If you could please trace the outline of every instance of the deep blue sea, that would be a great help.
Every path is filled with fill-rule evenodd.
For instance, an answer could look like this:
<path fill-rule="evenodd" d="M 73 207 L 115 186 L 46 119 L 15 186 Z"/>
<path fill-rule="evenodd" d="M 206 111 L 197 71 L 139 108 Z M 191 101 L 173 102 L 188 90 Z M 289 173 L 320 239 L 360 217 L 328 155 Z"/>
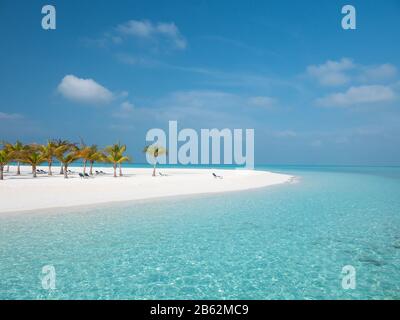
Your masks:
<path fill-rule="evenodd" d="M 292 174 L 299 178 L 297 183 L 279 185 L 250 191 L 155 200 L 86 209 L 60 210 L 23 214 L 8 214 L 0 216 L 0 299 L 400 299 L 400 167 L 360 167 L 272 166 L 256 168 Z M 46 265 L 54 266 L 56 290 L 45 290 L 42 286 L 42 268 Z M 355 289 L 343 289 L 342 284 L 342 267 L 351 265 L 355 271 Z"/>

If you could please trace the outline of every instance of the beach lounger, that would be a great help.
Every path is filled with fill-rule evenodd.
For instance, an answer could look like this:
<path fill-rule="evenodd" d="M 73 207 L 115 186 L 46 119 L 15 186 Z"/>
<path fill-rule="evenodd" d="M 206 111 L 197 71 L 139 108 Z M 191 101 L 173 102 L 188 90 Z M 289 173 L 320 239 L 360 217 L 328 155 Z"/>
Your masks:
<path fill-rule="evenodd" d="M 223 177 L 219 175 L 217 175 L 214 173 L 211 174 L 215 177 L 214 178 L 224 179 L 223 178 Z"/>

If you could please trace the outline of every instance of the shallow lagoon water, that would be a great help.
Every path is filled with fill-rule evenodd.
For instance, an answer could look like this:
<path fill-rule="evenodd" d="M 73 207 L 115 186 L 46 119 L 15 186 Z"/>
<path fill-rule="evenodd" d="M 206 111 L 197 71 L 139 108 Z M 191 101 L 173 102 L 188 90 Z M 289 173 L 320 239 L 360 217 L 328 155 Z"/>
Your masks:
<path fill-rule="evenodd" d="M 5 215 L 0 216 L 0 298 L 5 299 L 400 299 L 400 168 L 324 167 L 266 167 L 266 169 L 297 175 L 298 182 L 249 191 L 121 204 L 91 208 Z M 54 265 L 56 272 L 56 290 L 47 291 L 41 287 L 42 269 L 43 265 Z M 356 269 L 356 290 L 342 289 L 342 267 L 350 264 Z"/>

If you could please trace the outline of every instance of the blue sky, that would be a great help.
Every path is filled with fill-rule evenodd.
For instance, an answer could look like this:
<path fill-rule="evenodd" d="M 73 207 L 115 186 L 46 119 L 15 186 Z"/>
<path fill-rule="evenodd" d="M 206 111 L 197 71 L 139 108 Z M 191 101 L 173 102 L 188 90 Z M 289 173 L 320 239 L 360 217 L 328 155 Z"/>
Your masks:
<path fill-rule="evenodd" d="M 255 128 L 256 164 L 335 164 L 400 165 L 400 1 L 148 1 L 91 1 L 16 1 L 0 0 L 0 139 L 13 140 L 18 138 L 26 142 L 43 142 L 48 138 L 62 137 L 76 141 L 82 136 L 86 143 L 104 145 L 120 140 L 128 145 L 129 151 L 138 162 L 145 161 L 141 151 L 145 143 L 145 133 L 152 128 L 166 128 L 169 120 L 178 120 L 179 128 Z M 46 4 L 54 4 L 57 11 L 57 29 L 44 31 L 41 27 L 41 7 Z M 341 7 L 346 4 L 354 4 L 357 14 L 357 30 L 341 29 Z"/>

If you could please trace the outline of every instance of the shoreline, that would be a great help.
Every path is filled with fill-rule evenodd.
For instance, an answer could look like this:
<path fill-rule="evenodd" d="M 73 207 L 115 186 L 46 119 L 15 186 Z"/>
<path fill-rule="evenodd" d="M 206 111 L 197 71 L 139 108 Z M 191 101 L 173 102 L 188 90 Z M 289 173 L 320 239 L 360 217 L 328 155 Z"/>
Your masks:
<path fill-rule="evenodd" d="M 160 168 L 157 172 L 162 172 L 163 176 L 159 175 L 155 177 L 151 176 L 152 168 L 123 168 L 124 177 L 112 177 L 112 168 L 104 167 L 97 167 L 93 170 L 104 171 L 106 175 L 96 175 L 82 180 L 77 173 L 82 172 L 82 168 L 72 166 L 68 169 L 74 172 L 67 180 L 58 174 L 60 167 L 53 167 L 53 176 L 38 174 L 38 178 L 32 178 L 30 172 L 31 168 L 27 166 L 21 166 L 21 176 L 16 176 L 16 167 L 10 165 L 10 173 L 5 173 L 5 180 L 0 181 L 0 190 L 1 200 L 0 211 L 1 215 L 34 213 L 42 210 L 47 212 L 53 210 L 67 210 L 82 207 L 93 208 L 97 205 L 105 206 L 133 202 L 138 202 L 177 197 L 199 195 L 208 195 L 220 193 L 257 189 L 274 185 L 290 182 L 295 178 L 291 175 L 262 171 L 241 169 L 177 168 Z M 212 173 L 222 176 L 222 179 L 213 177 Z M 41 166 L 37 168 L 47 171 L 47 166 Z"/>

